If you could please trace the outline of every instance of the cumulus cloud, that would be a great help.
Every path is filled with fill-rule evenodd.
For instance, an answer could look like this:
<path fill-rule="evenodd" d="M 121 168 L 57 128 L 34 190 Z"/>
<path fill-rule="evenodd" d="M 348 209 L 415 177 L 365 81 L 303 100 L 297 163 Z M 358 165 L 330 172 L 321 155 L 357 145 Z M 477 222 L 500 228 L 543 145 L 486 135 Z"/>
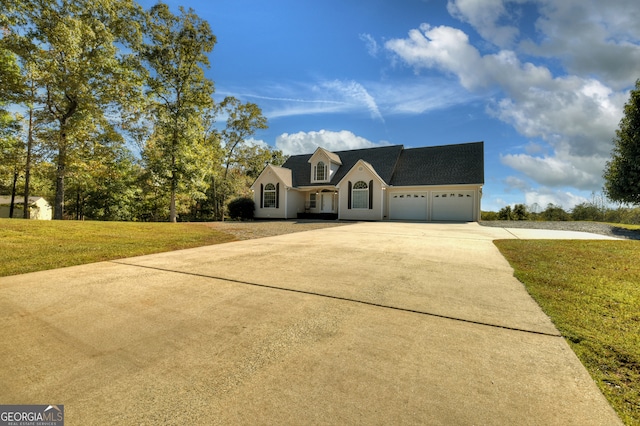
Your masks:
<path fill-rule="evenodd" d="M 577 194 L 564 188 L 553 188 L 546 186 L 532 187 L 531 184 L 524 180 L 514 176 L 508 176 L 504 181 L 507 193 L 516 192 L 524 193 L 524 203 L 530 210 L 538 213 L 544 210 L 550 204 L 557 205 L 568 211 L 572 209 L 575 205 L 588 201 L 587 197 L 578 193 Z M 510 197 L 503 195 L 490 199 L 486 203 L 489 207 L 485 207 L 483 202 L 483 208 L 496 211 L 505 206 L 523 203 L 522 199 L 519 195 L 517 202 L 504 200 Z"/>
<path fill-rule="evenodd" d="M 516 25 L 501 25 L 498 21 L 507 20 L 511 17 L 504 0 L 449 0 L 447 6 L 448 12 L 454 17 L 470 24 L 477 30 L 484 39 L 502 47 L 512 45 L 520 33 Z M 520 3 L 524 1 L 516 1 Z"/>
<path fill-rule="evenodd" d="M 598 190 L 602 183 L 602 169 L 612 147 L 612 137 L 622 114 L 622 109 L 627 96 L 626 92 L 616 91 L 599 80 L 572 75 L 554 76 L 549 68 L 520 60 L 516 52 L 508 49 L 484 55 L 471 44 L 467 35 L 458 29 L 445 26 L 433 27 L 423 23 L 418 30 L 411 30 L 407 38 L 389 40 L 385 46 L 407 64 L 419 71 L 423 69 L 439 69 L 457 77 L 462 86 L 471 92 L 487 94 L 489 89 L 497 90 L 500 95 L 487 104 L 488 113 L 511 125 L 521 134 L 532 139 L 541 139 L 554 150 L 553 155 L 535 156 L 528 153 L 503 155 L 502 162 L 541 184 L 552 186 L 568 185 L 575 188 Z M 471 1 L 467 3 L 457 2 L 458 6 L 465 4 L 477 4 Z"/>
<path fill-rule="evenodd" d="M 339 132 L 324 130 L 319 131 L 301 132 L 292 134 L 284 133 L 276 138 L 276 148 L 280 150 L 286 155 L 293 155 L 313 153 L 319 146 L 330 151 L 336 151 L 367 148 L 388 145 L 388 143 L 383 141 L 376 143 L 370 141 L 365 138 L 356 135 L 349 131 L 344 130 Z"/>
<path fill-rule="evenodd" d="M 549 204 L 560 206 L 567 212 L 577 205 L 588 201 L 588 198 L 573 193 L 569 191 L 553 189 L 545 187 L 534 189 L 525 193 L 525 205 L 537 212 L 540 212 L 546 209 Z"/>
<path fill-rule="evenodd" d="M 521 172 L 527 176 L 540 184 L 552 187 L 560 187 L 565 186 L 572 187 L 583 190 L 599 190 L 602 186 L 601 171 L 604 165 L 604 160 L 601 160 L 596 157 L 575 157 L 567 156 L 545 157 L 538 157 L 525 154 L 501 155 L 501 162 L 510 167 Z"/>
<path fill-rule="evenodd" d="M 538 56 L 559 59 L 569 73 L 581 76 L 590 76 L 595 75 L 606 84 L 617 90 L 630 86 L 638 77 L 637 72 L 640 67 L 640 25 L 640 11 L 636 0 L 618 0 L 612 1 L 590 0 L 537 0 L 539 16 L 535 24 L 537 31 L 544 36 L 539 43 L 530 39 L 522 40 L 521 47 L 524 52 Z"/>
<path fill-rule="evenodd" d="M 448 0 L 447 9 L 452 16 L 471 25 L 484 39 L 501 48 L 515 48 L 524 53 L 559 61 L 570 74 L 586 78 L 595 75 L 607 85 L 617 90 L 627 88 L 635 81 L 640 64 L 640 49 L 638 43 L 640 39 L 640 11 L 635 0 L 618 0 L 612 1 L 586 0 Z M 534 23 L 537 35 L 523 34 L 518 29 L 523 23 L 521 9 L 524 5 L 529 6 L 528 12 L 537 11 Z"/>

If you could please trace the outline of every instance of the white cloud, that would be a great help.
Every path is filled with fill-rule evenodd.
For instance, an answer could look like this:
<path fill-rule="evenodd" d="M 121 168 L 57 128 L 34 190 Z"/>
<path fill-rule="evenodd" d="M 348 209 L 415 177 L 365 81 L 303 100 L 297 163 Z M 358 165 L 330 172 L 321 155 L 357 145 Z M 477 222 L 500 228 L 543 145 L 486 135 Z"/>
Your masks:
<path fill-rule="evenodd" d="M 574 206 L 588 201 L 588 198 L 563 190 L 559 190 L 544 187 L 525 192 L 525 204 L 531 209 L 532 207 L 538 212 L 544 211 L 549 204 L 553 204 L 561 207 L 566 211 L 570 211 Z"/>
<path fill-rule="evenodd" d="M 264 141 L 259 139 L 249 138 L 245 140 L 246 144 L 250 146 L 257 146 L 264 149 L 270 148 L 269 144 Z"/>
<path fill-rule="evenodd" d="M 587 197 L 573 191 L 569 191 L 565 188 L 551 188 L 547 186 L 542 186 L 534 188 L 526 181 L 514 176 L 509 176 L 504 180 L 506 193 L 519 193 L 523 194 L 516 197 L 517 201 L 508 201 L 503 198 L 511 198 L 502 193 L 502 197 L 498 197 L 488 201 L 486 206 L 483 205 L 483 210 L 491 210 L 496 211 L 507 205 L 524 204 L 532 211 L 539 212 L 543 211 L 550 204 L 561 206 L 564 210 L 569 211 L 576 205 L 588 201 Z M 524 195 L 524 203 L 522 200 Z"/>
<path fill-rule="evenodd" d="M 607 85 L 619 90 L 629 87 L 638 76 L 637 71 L 640 67 L 640 9 L 636 0 L 616 0 L 612 1 L 592 0 L 536 0 L 540 15 L 535 24 L 538 32 L 543 35 L 539 43 L 531 39 L 522 40 L 521 49 L 530 54 L 560 60 L 571 74 L 587 77 L 595 75 Z"/>
<path fill-rule="evenodd" d="M 320 131 L 302 132 L 291 134 L 285 133 L 277 137 L 275 142 L 276 148 L 280 150 L 286 155 L 311 154 L 319 147 L 325 148 L 330 151 L 336 151 L 367 148 L 388 145 L 388 143 L 383 141 L 376 143 L 370 141 L 345 130 L 337 132 L 325 130 Z"/>
<path fill-rule="evenodd" d="M 540 184 L 552 187 L 571 187 L 583 190 L 599 190 L 602 186 L 602 180 L 601 175 L 605 160 L 594 157 L 573 157 L 566 155 L 561 155 L 553 157 L 538 157 L 525 154 L 509 154 L 500 157 L 502 163 L 520 172 Z"/>
<path fill-rule="evenodd" d="M 411 30 L 407 38 L 388 41 L 385 46 L 400 58 L 418 71 L 422 69 L 439 69 L 456 76 L 464 88 L 474 93 L 485 93 L 488 88 L 498 89 L 503 96 L 488 103 L 488 113 L 511 125 L 521 134 L 532 139 L 541 139 L 553 149 L 553 154 L 543 157 L 521 154 L 503 155 L 502 162 L 541 184 L 552 186 L 569 186 L 580 189 L 598 190 L 602 183 L 602 168 L 611 151 L 614 132 L 622 115 L 622 109 L 628 94 L 614 90 L 598 80 L 571 75 L 554 77 L 549 68 L 528 62 L 523 63 L 514 51 L 504 50 L 497 53 L 483 55 L 471 44 L 466 34 L 458 29 L 442 26 L 436 28 L 423 23 L 418 30 Z"/>
<path fill-rule="evenodd" d="M 354 81 L 348 81 L 334 80 L 332 81 L 327 81 L 320 84 L 320 89 L 324 92 L 328 91 L 337 95 L 337 99 L 341 99 L 346 103 L 356 107 L 361 107 L 363 106 L 369 111 L 372 118 L 384 121 L 375 99 L 362 84 Z"/>
<path fill-rule="evenodd" d="M 415 115 L 477 100 L 477 96 L 470 94 L 456 83 L 443 78 L 422 77 L 411 80 L 395 80 L 391 82 L 367 82 L 361 83 L 350 80 L 323 80 L 310 83 L 292 82 L 288 84 L 266 85 L 260 88 L 261 93 L 253 93 L 246 89 L 219 91 L 219 94 L 235 96 L 240 99 L 247 99 L 259 102 L 264 114 L 269 120 L 286 117 L 306 115 L 335 114 L 368 114 L 372 119 L 384 122 L 384 115 Z"/>
<path fill-rule="evenodd" d="M 374 58 L 378 56 L 379 48 L 379 46 L 376 40 L 369 34 L 364 33 L 359 35 L 360 40 L 364 42 L 367 50 L 368 54 Z"/>
<path fill-rule="evenodd" d="M 510 15 L 503 0 L 448 0 L 447 9 L 452 16 L 470 24 L 478 31 L 483 38 L 501 47 L 509 46 L 513 44 L 519 34 L 519 31 L 516 25 L 501 25 L 497 22 L 504 19 L 508 19 Z"/>
<path fill-rule="evenodd" d="M 637 5 L 637 0 L 616 0 L 612 1 L 588 0 L 448 0 L 447 9 L 452 16 L 471 25 L 484 39 L 501 48 L 515 48 L 524 53 L 559 61 L 570 74 L 586 78 L 594 76 L 616 90 L 627 88 L 637 79 L 637 71 L 640 67 L 640 25 L 640 9 Z M 527 19 L 535 19 L 536 34 L 524 34 L 518 29 L 524 16 L 521 12 L 521 5 L 529 6 Z"/>

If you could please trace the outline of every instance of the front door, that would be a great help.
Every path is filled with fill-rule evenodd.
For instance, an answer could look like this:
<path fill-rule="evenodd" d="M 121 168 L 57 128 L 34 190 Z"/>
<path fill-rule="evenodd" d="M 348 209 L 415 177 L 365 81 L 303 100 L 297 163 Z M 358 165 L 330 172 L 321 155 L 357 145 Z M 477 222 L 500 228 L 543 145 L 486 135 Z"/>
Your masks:
<path fill-rule="evenodd" d="M 330 213 L 334 212 L 333 201 L 333 193 L 321 193 L 321 212 L 324 213 Z"/>

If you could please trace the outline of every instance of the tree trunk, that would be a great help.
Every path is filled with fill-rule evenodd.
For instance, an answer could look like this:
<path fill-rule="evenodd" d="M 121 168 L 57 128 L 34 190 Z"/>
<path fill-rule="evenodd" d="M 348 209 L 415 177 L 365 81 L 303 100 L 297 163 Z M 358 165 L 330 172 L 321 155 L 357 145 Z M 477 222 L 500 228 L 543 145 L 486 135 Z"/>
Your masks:
<path fill-rule="evenodd" d="M 177 221 L 176 208 L 176 201 L 175 199 L 176 195 L 176 191 L 174 186 L 173 183 L 171 188 L 170 203 L 170 222 L 172 223 L 176 223 Z"/>
<path fill-rule="evenodd" d="M 10 205 L 9 218 L 13 218 L 15 200 L 16 190 L 16 185 L 19 174 L 17 170 L 15 170 L 14 173 L 12 188 L 11 198 Z M 25 204 L 25 209 L 27 209 L 29 204 Z"/>
<path fill-rule="evenodd" d="M 176 161 L 175 155 L 172 154 L 171 161 L 171 166 L 172 170 L 171 175 L 171 182 L 170 205 L 170 223 L 177 223 L 176 204 L 177 180 Z"/>
<path fill-rule="evenodd" d="M 66 134 L 62 133 L 61 138 L 58 156 L 56 178 L 56 189 L 54 205 L 54 220 L 63 220 L 64 200 L 65 183 L 66 155 Z"/>
<path fill-rule="evenodd" d="M 30 217 L 29 201 L 30 189 L 30 178 L 31 160 L 33 141 L 33 109 L 31 106 L 29 109 L 29 121 L 28 128 L 27 147 L 27 151 L 25 169 L 24 199 L 24 203 L 23 218 L 28 220 Z"/>

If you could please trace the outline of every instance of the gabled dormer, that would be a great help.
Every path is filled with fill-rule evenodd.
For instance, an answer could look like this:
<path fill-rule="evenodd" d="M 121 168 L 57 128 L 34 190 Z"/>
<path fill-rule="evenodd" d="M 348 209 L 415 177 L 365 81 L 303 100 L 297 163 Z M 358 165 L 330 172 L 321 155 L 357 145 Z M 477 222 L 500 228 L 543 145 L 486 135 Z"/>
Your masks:
<path fill-rule="evenodd" d="M 319 147 L 314 153 L 308 161 L 311 165 L 311 183 L 329 183 L 334 175 L 342 164 L 340 157 L 336 154 Z"/>

